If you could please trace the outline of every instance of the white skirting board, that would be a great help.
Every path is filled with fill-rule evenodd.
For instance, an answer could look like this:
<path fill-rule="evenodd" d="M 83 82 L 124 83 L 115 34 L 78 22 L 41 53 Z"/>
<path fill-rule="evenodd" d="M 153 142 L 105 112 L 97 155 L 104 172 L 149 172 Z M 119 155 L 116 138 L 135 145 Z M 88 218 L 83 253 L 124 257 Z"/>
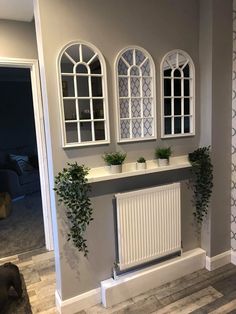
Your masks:
<path fill-rule="evenodd" d="M 206 256 L 206 268 L 207 270 L 212 271 L 229 263 L 233 260 L 232 259 L 231 255 L 233 253 L 235 253 L 235 263 L 236 261 L 236 252 L 233 252 L 231 253 L 231 250 L 230 250 L 228 251 L 227 251 L 217 255 L 210 258 L 211 257 Z M 234 264 L 233 261 L 232 263 Z"/>
<path fill-rule="evenodd" d="M 109 279 L 101 282 L 102 303 L 107 308 L 124 301 L 132 297 L 134 297 L 149 290 L 188 274 L 201 269 L 205 267 L 206 253 L 203 249 L 198 248 L 184 253 L 181 256 L 147 268 L 146 269 L 130 273 L 120 276 L 117 280 Z"/>
<path fill-rule="evenodd" d="M 60 296 L 57 290 L 55 294 L 56 302 L 56 307 L 59 313 L 62 314 L 73 314 L 95 305 L 99 303 L 101 303 L 101 290 L 102 289 L 98 288 L 89 291 L 82 294 L 69 299 L 63 301 Z"/>

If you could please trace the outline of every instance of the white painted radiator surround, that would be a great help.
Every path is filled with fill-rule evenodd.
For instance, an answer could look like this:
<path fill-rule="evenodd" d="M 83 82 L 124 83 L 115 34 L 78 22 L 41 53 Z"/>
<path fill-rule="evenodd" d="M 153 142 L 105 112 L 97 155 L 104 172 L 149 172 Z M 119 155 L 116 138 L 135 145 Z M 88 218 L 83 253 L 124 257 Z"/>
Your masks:
<path fill-rule="evenodd" d="M 101 282 L 101 288 L 97 288 L 89 291 L 82 294 L 66 300 L 61 300 L 60 294 L 56 291 L 56 306 L 59 313 L 64 314 L 72 314 L 100 303 L 103 301 L 103 304 L 107 307 L 111 306 L 147 291 L 153 288 L 176 279 L 205 267 L 206 257 L 206 252 L 199 248 L 184 253 L 180 256 L 153 266 L 121 276 L 115 281 L 111 278 L 105 281 Z"/>
<path fill-rule="evenodd" d="M 135 295 L 140 294 L 140 285 L 143 292 L 147 291 L 153 287 L 153 281 L 148 279 L 155 273 L 163 274 L 162 279 L 155 280 L 155 287 L 159 286 L 165 282 L 171 281 L 205 267 L 210 271 L 211 271 L 229 263 L 236 265 L 236 252 L 230 250 L 222 253 L 211 258 L 207 257 L 204 250 L 200 248 L 183 253 L 182 256 L 145 269 L 141 271 L 134 272 L 126 275 L 121 276 L 118 280 L 117 285 L 111 284 L 112 289 L 109 293 L 112 291 L 112 298 L 108 299 L 108 292 L 106 296 L 100 287 L 84 293 L 72 298 L 65 300 L 61 300 L 60 294 L 56 291 L 55 295 L 56 299 L 56 306 L 59 313 L 64 314 L 72 314 L 95 305 L 101 303 L 103 298 L 104 303 L 107 302 L 107 306 L 112 304 L 112 302 L 116 301 L 113 295 L 117 293 L 119 300 L 121 297 L 119 293 L 120 289 L 125 288 L 125 300 L 130 297 L 127 293 L 127 287 L 131 284 L 137 285 L 135 291 Z M 103 289 L 106 284 L 109 289 L 108 281 L 112 283 L 112 278 L 101 283 Z M 190 262 L 188 267 L 186 267 L 186 262 Z M 144 281 L 146 283 L 144 288 L 143 285 Z"/>

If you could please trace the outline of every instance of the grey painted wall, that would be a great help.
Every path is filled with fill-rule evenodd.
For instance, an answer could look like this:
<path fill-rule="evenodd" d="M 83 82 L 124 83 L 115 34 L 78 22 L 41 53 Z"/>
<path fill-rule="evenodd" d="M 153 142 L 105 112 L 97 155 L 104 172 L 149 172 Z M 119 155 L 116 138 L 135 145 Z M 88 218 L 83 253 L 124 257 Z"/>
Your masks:
<path fill-rule="evenodd" d="M 75 159 L 81 162 L 86 162 L 89 167 L 103 165 L 103 161 L 100 157 L 103 152 L 118 149 L 128 151 L 128 162 L 136 159 L 137 152 L 144 155 L 148 158 L 152 158 L 156 142 L 142 142 L 141 148 L 139 143 L 117 145 L 115 139 L 115 122 L 114 65 L 115 57 L 121 49 L 128 45 L 139 45 L 147 50 L 152 56 L 156 64 L 158 124 L 158 133 L 160 137 L 160 91 L 159 68 L 161 60 L 165 53 L 175 48 L 186 50 L 194 60 L 198 80 L 198 1 L 194 0 L 189 1 L 183 0 L 176 2 L 171 0 L 159 1 L 152 0 L 148 2 L 148 8 L 141 0 L 137 1 L 111 1 L 103 0 L 98 2 L 89 0 L 50 1 L 40 0 L 39 4 L 44 58 L 44 63 L 46 74 L 49 105 L 49 111 L 53 141 L 53 149 L 60 157 L 55 162 L 54 168 L 58 170 L 70 159 Z M 65 44 L 76 39 L 81 39 L 92 43 L 100 49 L 106 60 L 108 76 L 108 101 L 110 112 L 111 137 L 112 143 L 108 146 L 70 149 L 62 150 L 60 128 L 57 71 L 57 60 L 59 53 Z M 197 110 L 197 136 L 183 139 L 167 140 L 168 145 L 173 145 L 175 155 L 188 152 L 198 145 L 199 129 L 199 110 Z M 199 108 L 198 88 L 196 107 Z"/>
<path fill-rule="evenodd" d="M 197 82 L 199 77 L 198 50 L 199 21 L 197 0 L 181 0 L 177 2 L 172 0 L 151 0 L 147 3 L 140 0 L 123 0 L 115 1 L 103 0 L 99 1 L 85 0 L 71 0 L 67 1 L 59 0 L 41 0 L 35 2 L 37 9 L 36 26 L 38 35 L 38 44 L 42 50 L 40 56 L 41 69 L 46 69 L 41 73 L 47 83 L 46 87 L 52 143 L 52 149 L 55 174 L 65 166 L 66 162 L 76 160 L 89 166 L 104 165 L 101 156 L 104 152 L 119 149 L 128 152 L 127 161 L 135 161 L 137 155 L 143 155 L 147 158 L 153 158 L 154 149 L 157 145 L 157 141 L 117 145 L 115 137 L 115 122 L 114 65 L 115 57 L 121 49 L 129 45 L 138 45 L 145 48 L 152 56 L 156 65 L 158 124 L 158 134 L 160 134 L 160 91 L 159 68 L 161 60 L 165 53 L 176 48 L 185 50 L 193 59 L 195 64 Z M 81 39 L 92 43 L 100 49 L 106 60 L 108 76 L 108 94 L 111 131 L 111 144 L 106 146 L 68 149 L 64 150 L 61 147 L 57 70 L 57 60 L 59 53 L 65 44 L 76 39 Z M 152 176 L 121 180 L 107 184 L 97 184 L 93 186 L 94 195 L 92 199 L 95 208 L 94 221 L 88 230 L 88 243 L 90 252 L 88 260 L 76 252 L 71 243 L 66 242 L 66 234 L 67 226 L 63 208 L 57 207 L 57 220 L 59 232 L 59 243 L 60 255 L 55 257 L 60 261 L 58 268 L 61 275 L 58 279 L 57 289 L 64 300 L 99 286 L 100 281 L 110 277 L 115 254 L 114 243 L 113 216 L 111 201 L 113 193 L 127 188 L 132 189 L 170 182 L 184 180 L 189 176 L 189 172 L 181 171 L 162 175 Z M 198 246 L 192 226 L 192 211 L 189 192 L 184 183 L 182 192 L 183 214 L 182 220 L 183 228 L 182 233 L 184 249 L 187 250 Z M 197 83 L 196 100 L 196 136 L 183 139 L 165 140 L 166 145 L 172 145 L 175 155 L 186 154 L 198 146 L 199 138 L 199 87 Z"/>
<path fill-rule="evenodd" d="M 213 53 L 212 66 L 212 155 L 212 159 L 214 167 L 214 189 L 212 198 L 211 215 L 211 248 L 210 257 L 230 249 L 230 212 L 231 162 L 231 143 L 232 121 L 232 0 L 223 1 L 219 0 L 213 0 L 213 25 L 212 48 Z"/>
<path fill-rule="evenodd" d="M 0 20 L 0 57 L 16 58 L 20 58 L 37 59 L 37 49 L 35 32 L 34 23 L 8 21 L 6 20 Z"/>
<path fill-rule="evenodd" d="M 231 121 L 232 103 L 231 99 L 232 91 L 231 73 L 232 69 L 232 1 L 208 0 L 200 0 L 199 46 L 200 70 L 200 89 L 201 111 L 201 128 L 200 145 L 212 145 L 212 160 L 214 168 L 214 185 L 212 198 L 208 218 L 203 227 L 201 246 L 206 250 L 208 256 L 214 256 L 230 249 L 230 188 L 231 166 Z"/>
<path fill-rule="evenodd" d="M 168 174 L 156 174 L 147 176 L 143 176 L 135 178 L 123 179 L 117 181 L 93 184 L 92 187 L 92 202 L 94 209 L 94 221 L 89 227 L 87 233 L 88 239 L 89 255 L 87 260 L 77 253 L 70 243 L 63 241 L 62 243 L 62 238 L 66 239 L 67 230 L 68 226 L 62 208 L 58 214 L 59 218 L 59 226 L 61 256 L 62 282 L 62 295 L 65 300 L 70 297 L 100 286 L 100 282 L 111 277 L 111 271 L 115 258 L 115 249 L 114 226 L 113 210 L 112 201 L 115 193 L 121 192 L 170 183 L 174 182 L 181 181 L 181 202 L 182 216 L 181 220 L 182 228 L 182 232 L 183 250 L 186 251 L 199 246 L 192 225 L 192 218 L 191 201 L 186 181 L 189 176 L 189 171 L 174 171 L 171 176 Z"/>
<path fill-rule="evenodd" d="M 212 144 L 212 53 L 213 55 L 212 47 L 212 17 L 213 13 L 212 10 L 212 0 L 200 0 L 199 32 L 199 66 L 200 78 L 199 82 L 200 86 L 200 97 L 201 115 L 200 122 L 201 128 L 199 144 L 201 146 L 207 146 Z M 211 206 L 208 210 L 208 218 L 203 225 L 202 231 L 201 244 L 202 247 L 207 253 L 209 256 L 210 250 L 210 243 L 211 221 L 210 217 L 211 213 Z"/>

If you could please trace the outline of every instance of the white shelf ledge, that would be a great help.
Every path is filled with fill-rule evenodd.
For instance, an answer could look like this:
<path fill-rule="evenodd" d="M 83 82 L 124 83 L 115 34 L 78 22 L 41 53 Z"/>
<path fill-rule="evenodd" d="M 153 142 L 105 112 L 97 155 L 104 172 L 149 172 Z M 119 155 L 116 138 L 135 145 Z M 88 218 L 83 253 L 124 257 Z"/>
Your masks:
<path fill-rule="evenodd" d="M 136 162 L 130 163 L 124 163 L 122 166 L 122 173 L 112 174 L 110 172 L 110 166 L 100 167 L 90 169 L 89 173 L 87 177 L 88 179 L 88 183 L 92 183 L 123 178 L 155 173 L 160 172 L 174 170 L 191 167 L 189 160 L 187 155 L 184 156 L 172 157 L 170 159 L 169 165 L 160 167 L 157 163 L 157 160 L 149 160 L 146 162 L 148 167 L 144 170 L 136 170 Z"/>

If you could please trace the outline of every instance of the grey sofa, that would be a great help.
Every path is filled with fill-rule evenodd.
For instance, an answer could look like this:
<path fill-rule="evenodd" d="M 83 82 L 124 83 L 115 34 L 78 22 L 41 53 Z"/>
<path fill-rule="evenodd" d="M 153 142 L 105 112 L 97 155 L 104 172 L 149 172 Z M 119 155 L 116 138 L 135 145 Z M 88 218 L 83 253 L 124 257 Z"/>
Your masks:
<path fill-rule="evenodd" d="M 37 165 L 33 165 L 30 171 L 20 173 L 13 162 L 9 158 L 9 153 L 7 152 L 0 151 L 0 192 L 7 192 L 11 195 L 12 199 L 28 194 L 35 192 L 40 190 L 40 184 L 39 171 Z M 18 154 L 21 152 L 17 152 Z"/>

